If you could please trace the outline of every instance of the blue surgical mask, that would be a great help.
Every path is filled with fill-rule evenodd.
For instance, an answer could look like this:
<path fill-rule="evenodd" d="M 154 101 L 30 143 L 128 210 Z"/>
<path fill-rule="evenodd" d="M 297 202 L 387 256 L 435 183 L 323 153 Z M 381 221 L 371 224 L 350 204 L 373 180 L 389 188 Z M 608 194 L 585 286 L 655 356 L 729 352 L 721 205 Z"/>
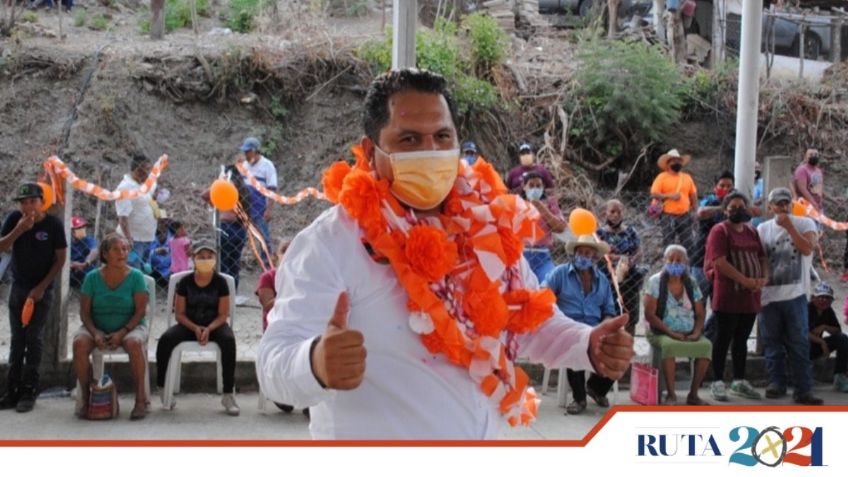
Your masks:
<path fill-rule="evenodd" d="M 525 194 L 528 200 L 540 200 L 544 192 L 543 188 L 529 188 L 525 190 Z"/>
<path fill-rule="evenodd" d="M 589 269 L 593 267 L 594 263 L 594 259 L 580 255 L 576 255 L 573 260 L 573 264 L 576 269 L 581 271 Z"/>
<path fill-rule="evenodd" d="M 687 268 L 686 264 L 680 263 L 669 263 L 665 265 L 665 271 L 671 276 L 677 277 L 682 276 L 686 272 Z"/>

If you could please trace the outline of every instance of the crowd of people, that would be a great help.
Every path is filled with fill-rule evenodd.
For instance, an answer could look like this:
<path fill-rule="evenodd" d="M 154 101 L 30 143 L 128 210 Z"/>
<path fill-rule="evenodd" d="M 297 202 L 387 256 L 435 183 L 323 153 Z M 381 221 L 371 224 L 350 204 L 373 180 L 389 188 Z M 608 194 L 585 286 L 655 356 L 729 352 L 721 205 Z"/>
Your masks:
<path fill-rule="evenodd" d="M 759 174 L 752 198 L 736 189 L 732 172 L 716 175 L 713 189 L 700 198 L 694 178 L 685 170 L 692 158 L 674 149 L 658 157 L 659 173 L 650 188 L 663 240 L 662 264 L 646 263 L 638 226 L 627 222 L 625 206 L 617 198 L 606 201 L 596 233 L 570 236 L 553 176 L 537 159 L 529 142 L 518 146 L 518 164 L 499 178 L 472 141 L 458 142 L 452 98 L 441 76 L 413 69 L 383 74 L 368 89 L 357 165 L 340 176 L 346 187 L 324 192 L 337 203 L 291 241 L 279 239 L 276 257 L 271 257 L 271 203 L 232 166 L 225 173 L 239 192 L 239 209 L 219 213 L 218 244 L 192 239 L 187 228 L 160 207 L 166 198 L 155 190 L 116 203 L 117 228 L 98 245 L 83 217 L 72 218 L 71 284 L 80 288 L 80 326 L 73 337 L 74 369 L 85 403 L 92 377 L 91 351 L 123 348 L 129 356 L 136 398 L 130 419 L 143 419 L 149 406 L 144 390 L 148 335 L 146 273 L 166 287 L 176 273 L 191 271 L 175 283 L 175 323 L 158 339 L 156 384 L 163 387 L 172 350 L 182 341 L 215 342 L 221 348 L 225 413 L 239 415 L 234 395 L 236 338 L 229 324 L 232 294 L 224 276 L 239 284 L 240 264 L 250 224 L 259 231 L 265 245 L 257 250 L 264 272 L 255 291 L 263 308 L 263 337 L 255 366 L 262 391 L 282 408 L 311 408 L 313 436 L 325 438 L 488 438 L 497 435 L 496 412 L 512 423 L 530 419 L 525 377 L 513 364 L 518 356 L 566 370 L 573 397 L 565 412 L 583 413 L 589 398 L 604 408 L 613 382 L 623 376 L 633 357 L 633 338 L 642 315 L 653 352 L 660 354 L 665 380 L 664 404 L 676 404 L 675 357 L 695 360 L 686 405 L 708 405 L 699 392 L 711 368 L 710 394 L 717 401 L 763 397 L 747 379 L 748 341 L 755 325 L 763 342 L 768 381 L 765 398 L 780 398 L 792 388 L 794 403 L 810 405 L 823 403 L 812 391 L 812 360 L 836 352 L 835 387 L 848 393 L 848 342 L 833 311 L 834 289 L 818 279 L 811 261 L 822 228 L 812 219 L 791 214 L 793 199 L 802 197 L 822 211 L 826 200 L 841 201 L 825 194 L 817 150 L 808 150 L 790 189 L 777 186 L 765 194 Z M 32 410 L 37 395 L 44 323 L 52 298 L 53 281 L 65 263 L 67 250 L 62 223 L 42 210 L 43 194 L 37 183 L 24 183 L 15 198 L 20 208 L 5 219 L 0 234 L 0 251 L 12 249 L 14 278 L 9 303 L 12 332 L 9 371 L 0 409 Z M 538 214 L 538 227 L 521 227 L 518 215 L 508 220 L 462 211 L 508 190 L 523 199 L 513 207 Z M 275 165 L 260 153 L 261 141 L 248 137 L 238 149 L 252 175 L 272 192 L 278 187 Z M 135 156 L 119 190 L 138 190 L 151 170 L 150 160 Z M 553 253 L 564 237 L 567 260 L 558 264 Z M 30 299 L 35 311 L 26 325 L 18 319 Z M 523 241 L 523 257 L 509 259 L 515 239 Z M 443 257 L 461 257 L 463 265 L 441 264 Z M 543 317 L 532 324 L 517 324 L 535 313 Z M 473 220 L 495 220 L 497 225 L 473 225 Z M 729 377 L 724 369 L 729 351 L 732 364 Z M 495 237 L 472 234 L 496 229 Z"/>

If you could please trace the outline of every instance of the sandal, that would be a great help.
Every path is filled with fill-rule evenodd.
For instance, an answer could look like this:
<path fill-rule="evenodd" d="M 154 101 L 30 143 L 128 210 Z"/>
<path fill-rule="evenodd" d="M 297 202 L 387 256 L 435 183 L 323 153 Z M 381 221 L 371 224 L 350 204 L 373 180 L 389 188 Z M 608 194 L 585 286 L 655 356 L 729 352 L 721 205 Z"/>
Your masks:
<path fill-rule="evenodd" d="M 676 395 L 673 396 L 666 396 L 665 400 L 664 401 L 664 405 L 673 406 L 678 405 Z"/>
<path fill-rule="evenodd" d="M 689 396 L 686 401 L 687 405 L 698 406 L 707 406 L 711 404 L 709 402 L 704 400 L 697 396 L 691 397 L 693 396 Z"/>
<path fill-rule="evenodd" d="M 146 416 L 147 412 L 145 403 L 136 403 L 136 404 L 130 414 L 130 420 L 134 421 L 144 419 Z"/>

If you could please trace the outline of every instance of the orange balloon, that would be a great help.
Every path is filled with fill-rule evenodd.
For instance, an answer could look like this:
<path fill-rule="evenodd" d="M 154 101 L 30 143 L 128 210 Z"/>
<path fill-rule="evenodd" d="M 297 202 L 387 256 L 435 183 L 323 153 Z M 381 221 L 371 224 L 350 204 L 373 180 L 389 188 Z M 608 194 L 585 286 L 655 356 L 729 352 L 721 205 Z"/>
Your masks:
<path fill-rule="evenodd" d="M 796 216 L 806 216 L 806 208 L 796 201 L 793 201 L 792 206 L 792 214 Z"/>
<path fill-rule="evenodd" d="M 231 182 L 223 179 L 217 179 L 212 183 L 210 190 L 210 200 L 214 207 L 223 212 L 229 211 L 235 208 L 238 202 L 239 196 L 237 189 Z"/>
<path fill-rule="evenodd" d="M 21 319 L 23 327 L 25 327 L 30 323 L 34 310 L 34 300 L 30 297 L 28 297 L 25 302 L 24 306 L 22 310 L 22 314 Z"/>
<path fill-rule="evenodd" d="M 46 183 L 40 182 L 38 183 L 42 190 L 43 194 L 43 204 L 42 211 L 46 211 L 53 205 L 54 199 L 54 192 L 51 185 Z"/>
<path fill-rule="evenodd" d="M 593 213 L 583 208 L 576 208 L 570 213 L 569 220 L 569 226 L 573 234 L 578 236 L 585 235 L 591 235 L 595 233 L 597 229 L 597 220 Z"/>

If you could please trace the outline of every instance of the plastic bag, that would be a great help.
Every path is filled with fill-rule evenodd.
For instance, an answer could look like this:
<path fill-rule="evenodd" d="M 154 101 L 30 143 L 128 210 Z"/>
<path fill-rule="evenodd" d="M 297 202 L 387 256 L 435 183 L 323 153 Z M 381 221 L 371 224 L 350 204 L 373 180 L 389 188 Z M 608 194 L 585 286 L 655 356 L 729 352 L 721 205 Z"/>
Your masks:
<path fill-rule="evenodd" d="M 658 405 L 658 400 L 657 392 L 658 386 L 658 370 L 647 363 L 637 363 L 632 364 L 630 380 L 630 397 L 632 401 L 644 405 Z"/>

